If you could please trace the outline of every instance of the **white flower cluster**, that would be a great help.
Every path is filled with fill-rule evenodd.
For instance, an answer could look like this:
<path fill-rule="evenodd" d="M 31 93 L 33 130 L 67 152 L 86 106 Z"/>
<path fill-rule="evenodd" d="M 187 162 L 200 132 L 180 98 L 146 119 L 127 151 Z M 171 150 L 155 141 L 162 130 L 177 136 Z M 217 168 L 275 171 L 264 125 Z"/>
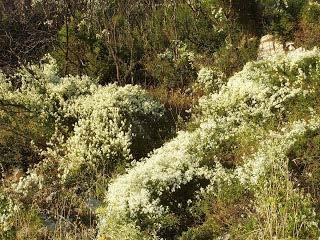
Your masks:
<path fill-rule="evenodd" d="M 132 158 L 130 153 L 131 137 L 131 133 L 118 111 L 118 109 L 100 109 L 101 113 L 96 111 L 87 118 L 80 119 L 74 129 L 74 133 L 67 141 L 67 153 L 61 162 L 60 167 L 62 174 L 62 179 L 64 180 L 69 177 L 78 177 L 83 173 L 95 171 L 105 174 L 110 174 L 116 165 L 127 162 Z"/>
<path fill-rule="evenodd" d="M 171 48 L 167 48 L 163 53 L 158 54 L 158 58 L 164 60 L 172 61 L 173 62 L 178 63 L 181 61 L 187 60 L 191 65 L 194 61 L 195 59 L 195 53 L 189 50 L 186 44 L 180 41 L 177 40 L 172 42 L 172 46 Z"/>
<path fill-rule="evenodd" d="M 282 112 L 286 110 L 286 104 L 299 96 L 305 97 L 313 93 L 313 89 L 305 81 L 306 75 L 310 69 L 304 69 L 305 61 L 308 65 L 307 59 L 313 59 L 316 66 L 311 66 L 314 70 L 319 72 L 320 66 L 319 50 L 315 49 L 312 51 L 294 51 L 287 56 L 283 55 L 277 56 L 271 59 L 253 63 L 248 63 L 242 71 L 230 78 L 226 85 L 222 86 L 219 92 L 210 94 L 204 97 L 199 100 L 199 107 L 203 117 L 207 116 L 210 118 L 214 116 L 218 117 L 222 115 L 237 116 L 239 120 L 243 121 L 249 117 L 257 117 L 261 118 L 265 121 L 274 116 L 276 112 Z"/>
<path fill-rule="evenodd" d="M 211 16 L 214 21 L 214 25 L 213 26 L 216 32 L 220 33 L 226 30 L 223 28 L 225 27 L 225 23 L 227 20 L 227 19 L 226 15 L 221 7 L 219 8 L 217 8 L 213 6 L 211 6 Z"/>
<path fill-rule="evenodd" d="M 43 188 L 44 176 L 42 176 L 36 173 L 36 171 L 34 171 L 30 170 L 25 177 L 20 178 L 20 179 L 18 182 L 18 183 L 12 185 L 13 190 L 14 188 L 15 193 L 20 194 L 24 197 L 31 194 L 35 191 L 41 190 Z"/>
<path fill-rule="evenodd" d="M 161 104 L 151 99 L 140 87 L 128 85 L 124 87 L 119 87 L 114 84 L 103 87 L 98 87 L 94 94 L 80 97 L 74 100 L 72 104 L 66 105 L 65 109 L 69 116 L 72 116 L 78 119 L 74 129 L 74 133 L 67 141 L 67 155 L 60 166 L 63 171 L 63 179 L 66 179 L 68 175 L 74 176 L 82 170 L 104 169 L 105 173 L 110 174 L 114 167 L 119 164 L 132 160 L 131 152 L 132 148 L 132 143 L 138 138 L 144 138 L 149 139 L 150 132 L 146 131 L 146 124 L 153 125 L 161 121 L 164 115 L 164 110 Z"/>
<path fill-rule="evenodd" d="M 0 235 L 1 235 L 5 232 L 11 229 L 13 225 L 13 219 L 19 210 L 19 206 L 11 199 L 4 195 L 4 193 L 0 192 Z"/>
<path fill-rule="evenodd" d="M 255 187 L 259 182 L 262 177 L 268 176 L 267 172 L 274 168 L 280 164 L 281 167 L 287 163 L 287 153 L 290 148 L 295 144 L 295 142 L 309 130 L 314 131 L 320 128 L 320 121 L 319 117 L 314 117 L 308 122 L 303 120 L 295 122 L 290 126 L 283 128 L 281 132 L 271 132 L 266 140 L 261 142 L 260 145 L 261 145 L 257 153 L 250 157 L 244 165 L 237 168 L 235 172 L 241 183 L 249 187 L 251 186 Z"/>
<path fill-rule="evenodd" d="M 106 109 L 117 108 L 121 114 L 126 114 L 130 120 L 137 120 L 138 116 L 151 115 L 155 120 L 159 120 L 164 114 L 164 110 L 161 104 L 151 99 L 147 94 L 142 88 L 137 86 L 127 85 L 123 87 L 120 87 L 115 84 L 111 84 L 105 87 L 101 87 L 97 88 L 93 94 L 88 96 L 82 96 L 78 98 L 71 104 L 67 106 L 67 110 L 69 114 L 81 118 L 86 116 L 90 116 L 94 112 L 100 110 Z M 139 122 L 133 122 L 132 125 L 139 124 Z"/>
<path fill-rule="evenodd" d="M 216 91 L 220 89 L 223 84 L 223 74 L 218 71 L 216 71 L 207 67 L 202 67 L 199 71 L 197 80 L 194 85 L 195 89 L 199 89 L 204 91 L 204 93 L 208 94 Z"/>
<path fill-rule="evenodd" d="M 180 132 L 176 138 L 155 151 L 149 158 L 144 161 L 135 163 L 132 169 L 126 174 L 117 178 L 109 187 L 106 198 L 107 207 L 101 215 L 102 223 L 100 226 L 100 236 L 106 234 L 113 239 L 118 235 L 118 226 L 114 226 L 113 219 L 118 218 L 123 219 L 122 223 L 131 224 L 133 220 L 143 216 L 151 221 L 155 223 L 160 217 L 170 213 L 169 205 L 174 203 L 165 201 L 165 196 L 170 195 L 174 196 L 177 191 L 187 184 L 192 186 L 197 184 L 197 180 L 211 180 L 211 173 L 206 166 L 201 167 L 198 159 L 187 151 L 192 140 L 192 134 L 184 132 Z M 198 194 L 195 191 L 194 195 Z"/>
<path fill-rule="evenodd" d="M 97 87 L 97 79 L 92 79 L 86 76 L 75 76 L 59 77 L 57 63 L 49 54 L 41 60 L 43 63 L 39 65 L 32 65 L 24 67 L 17 72 L 14 77 L 20 79 L 21 83 L 21 87 L 15 88 L 10 84 L 10 79 L 5 78 L 4 75 L 0 76 L 0 100 L 23 106 L 36 115 L 46 120 L 51 117 L 55 118 L 59 115 L 63 114 L 63 110 L 64 106 L 69 104 L 69 101 L 79 96 L 91 93 L 95 91 Z"/>

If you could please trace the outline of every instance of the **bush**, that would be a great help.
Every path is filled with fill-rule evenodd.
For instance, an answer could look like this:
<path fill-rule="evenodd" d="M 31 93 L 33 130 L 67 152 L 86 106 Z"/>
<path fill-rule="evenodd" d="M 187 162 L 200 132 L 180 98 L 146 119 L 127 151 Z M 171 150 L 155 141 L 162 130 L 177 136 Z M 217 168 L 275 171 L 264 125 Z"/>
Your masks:
<path fill-rule="evenodd" d="M 103 211 L 100 217 L 101 221 L 99 232 L 100 238 L 107 237 L 115 238 L 118 234 L 123 225 L 133 226 L 137 231 L 141 229 L 142 233 L 149 232 L 164 237 L 168 237 L 172 238 L 181 231 L 180 227 L 186 227 L 186 224 L 193 219 L 188 219 L 188 209 L 201 187 L 205 187 L 210 180 L 210 172 L 204 167 L 200 167 L 197 159 L 188 153 L 186 148 L 190 140 L 190 135 L 186 133 L 180 133 L 177 138 L 154 152 L 147 160 L 135 164 L 133 168 L 126 174 L 116 179 L 109 187 L 106 198 L 107 206 Z M 128 232 L 130 237 L 127 239 L 140 239 L 135 237 Z"/>
<path fill-rule="evenodd" d="M 297 29 L 298 25 L 298 21 L 301 12 L 304 6 L 308 2 L 305 0 L 279 0 L 275 1 L 265 0 L 259 0 L 260 5 L 262 9 L 262 20 L 265 24 L 266 28 L 264 29 L 266 33 L 270 32 L 274 33 L 279 36 L 284 40 L 290 40 L 293 38 L 294 34 Z"/>
<path fill-rule="evenodd" d="M 318 213 L 320 209 L 319 208 L 320 194 L 318 186 L 320 182 L 320 167 L 318 159 L 319 147 L 319 129 L 316 129 L 308 131 L 297 139 L 296 143 L 292 146 L 288 152 L 289 164 L 289 168 L 292 174 L 292 180 L 298 184 L 300 188 L 304 189 L 305 192 L 310 194 L 314 200 L 314 204 Z"/>
<path fill-rule="evenodd" d="M 1 99 L 1 104 L 7 108 L 1 114 L 1 118 L 12 128 L 19 122 L 18 128 L 25 128 L 26 120 L 20 120 L 22 114 L 13 110 L 21 108 L 26 111 L 25 115 L 30 115 L 30 123 L 38 122 L 34 135 L 28 135 L 28 147 L 38 159 L 26 166 L 25 175 L 11 182 L 6 192 L 23 204 L 28 209 L 33 207 L 37 209 L 45 210 L 50 217 L 56 218 L 54 210 L 60 200 L 65 202 L 71 212 L 67 213 L 77 223 L 75 198 L 77 197 L 80 209 L 85 213 L 77 215 L 82 225 L 92 212 L 88 207 L 87 198 L 99 198 L 103 193 L 99 192 L 99 184 L 104 186 L 108 178 L 119 171 L 134 158 L 138 160 L 163 142 L 171 134 L 171 128 L 167 129 L 167 121 L 164 107 L 149 96 L 141 87 L 129 85 L 122 87 L 113 84 L 103 87 L 98 85 L 96 81 L 85 76 L 75 76 L 59 77 L 55 60 L 47 56 L 39 66 L 31 65 L 27 68 L 23 68 L 14 76 L 19 82 L 16 87 L 12 83 L 14 78 L 1 75 L 0 95 Z M 14 150 L 5 135 L 1 144 L 8 146 L 10 150 Z M 42 145 L 36 140 L 37 134 L 42 136 Z M 15 122 L 9 121 L 11 112 Z M 20 151 L 20 143 L 14 146 Z M 11 134 L 13 138 L 17 139 L 17 135 Z M 10 181 L 9 176 L 5 182 Z"/>
<path fill-rule="evenodd" d="M 67 141 L 66 145 L 67 151 L 65 159 L 62 162 L 61 168 L 64 173 L 64 178 L 68 175 L 78 178 L 80 174 L 84 172 L 97 171 L 103 174 L 110 175 L 116 167 L 127 163 L 134 158 L 137 159 L 145 155 L 154 148 L 160 145 L 164 139 L 168 136 L 164 129 L 166 121 L 164 108 L 158 103 L 148 96 L 144 90 L 137 86 L 126 85 L 125 87 L 119 87 L 115 85 L 110 85 L 98 88 L 94 94 L 77 98 L 65 108 L 68 114 L 76 119 L 78 119 L 72 135 Z"/>
<path fill-rule="evenodd" d="M 294 186 L 290 179 L 286 155 L 289 149 L 299 136 L 303 135 L 308 128 L 317 129 L 319 125 L 318 117 L 312 117 L 318 110 L 317 103 L 314 99 L 319 89 L 316 79 L 319 75 L 319 50 L 305 52 L 295 52 L 287 56 L 283 55 L 276 56 L 272 59 L 247 64 L 242 71 L 230 78 L 227 83 L 214 92 L 201 98 L 194 121 L 194 130 L 179 133 L 177 137 L 156 151 L 143 161 L 134 165 L 127 173 L 114 179 L 109 186 L 105 201 L 106 205 L 101 211 L 99 233 L 100 239 L 107 238 L 116 239 L 120 229 L 134 229 L 134 235 L 126 231 L 127 239 L 138 239 L 142 236 L 148 239 L 164 238 L 174 239 L 180 236 L 189 237 L 205 235 L 209 236 L 211 232 L 188 228 L 195 225 L 208 224 L 207 219 L 216 217 L 207 212 L 192 214 L 207 192 L 212 194 L 213 204 L 217 204 L 224 199 L 230 199 L 238 191 L 239 195 L 224 206 L 225 211 L 241 211 L 237 209 L 232 209 L 232 204 L 238 204 L 241 210 L 243 198 L 252 200 L 252 207 L 245 209 L 245 217 L 225 218 L 231 226 L 224 230 L 231 234 L 252 234 L 253 229 L 261 238 L 282 237 L 314 237 L 319 236 L 314 224 L 315 220 L 312 199 Z M 220 228 L 223 223 L 217 223 L 213 236 L 223 232 Z M 272 212 L 272 216 L 267 215 L 268 208 Z M 313 109 L 305 109 L 306 103 Z M 251 150 L 243 150 L 247 145 Z M 299 198 L 304 200 L 296 203 Z M 230 189 L 235 190 L 230 195 Z M 277 232 L 278 227 L 282 232 Z M 284 197 L 286 190 L 288 195 Z M 305 118 L 309 121 L 301 120 Z"/>
<path fill-rule="evenodd" d="M 63 107 L 72 99 L 82 94 L 87 94 L 97 87 L 95 81 L 87 77 L 59 77 L 57 66 L 55 60 L 48 55 L 42 60 L 42 64 L 38 65 L 31 65 L 20 69 L 16 74 L 9 76 L 1 75 L 0 102 L 3 111 L 1 115 L 1 124 L 7 127 L 0 129 L 3 133 L 1 142 L 3 154 L 2 163 L 9 168 L 16 166 L 23 168 L 25 172 L 30 165 L 37 163 L 41 158 L 34 150 L 31 141 L 41 149 L 46 149 L 46 144 L 54 133 L 60 121 L 64 124 L 66 134 L 72 126 L 73 122 L 66 118 Z M 9 161 L 10 156 L 15 161 Z"/>
<path fill-rule="evenodd" d="M 210 94 L 199 100 L 199 105 L 198 110 L 204 118 L 223 115 L 235 117 L 242 121 L 255 121 L 265 123 L 269 118 L 275 124 L 284 120 L 284 122 L 297 120 L 303 116 L 298 114 L 310 114 L 310 109 L 317 108 L 316 99 L 316 95 L 319 87 L 316 79 L 319 75 L 318 68 L 319 62 L 319 51 L 316 49 L 312 51 L 302 52 L 297 51 L 287 56 L 281 55 L 277 56 L 273 59 L 256 62 L 247 64 L 242 71 L 230 78 L 227 84 L 223 86 L 219 92 Z"/>
<path fill-rule="evenodd" d="M 14 217 L 17 213 L 19 210 L 19 206 L 9 197 L 5 196 L 5 193 L 1 191 L 0 194 L 0 236 L 5 237 L 6 235 L 10 235 L 10 231 L 13 231 L 14 221 Z"/>
<path fill-rule="evenodd" d="M 179 41 L 173 41 L 170 47 L 166 49 L 163 53 L 158 54 L 154 60 L 148 64 L 148 69 L 150 73 L 153 77 L 159 81 L 159 84 L 166 88 L 171 89 L 186 89 L 195 79 L 196 72 L 196 68 L 194 64 L 195 60 L 195 55 L 193 51 L 188 50 L 187 45 Z"/>
<path fill-rule="evenodd" d="M 248 178 L 247 186 L 252 188 L 255 198 L 255 212 L 252 217 L 257 219 L 257 222 L 261 227 L 256 226 L 254 236 L 259 232 L 261 238 L 271 238 L 275 236 L 281 238 L 285 238 L 289 236 L 295 239 L 308 238 L 317 238 L 320 233 L 317 226 L 318 222 L 312 198 L 296 185 L 291 177 L 291 173 L 289 167 L 290 163 L 288 157 L 290 150 L 307 132 L 319 129 L 319 115 L 308 121 L 298 121 L 276 133 L 270 134 L 269 139 L 261 142 L 261 146 L 258 152 L 242 167 L 237 170 L 241 181 L 246 183 L 246 175 Z"/>
<path fill-rule="evenodd" d="M 296 34 L 296 41 L 301 45 L 308 48 L 311 48 L 315 46 L 319 46 L 320 34 L 319 35 L 320 29 L 319 24 L 318 24 L 320 20 L 319 18 L 320 14 L 320 6 L 319 2 L 309 1 L 309 3 L 305 5 L 301 14 L 301 17 L 299 29 L 297 33 Z"/>

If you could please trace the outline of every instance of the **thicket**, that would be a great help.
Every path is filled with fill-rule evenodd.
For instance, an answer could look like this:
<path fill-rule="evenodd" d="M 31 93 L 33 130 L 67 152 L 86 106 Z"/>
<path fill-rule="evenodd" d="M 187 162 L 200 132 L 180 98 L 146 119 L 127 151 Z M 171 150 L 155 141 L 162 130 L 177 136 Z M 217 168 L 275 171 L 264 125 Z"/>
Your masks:
<path fill-rule="evenodd" d="M 292 0 L 245 0 L 111 1 L 98 0 L 90 1 L 15 1 L 0 0 L 0 140 L 0 239 L 91 239 L 108 240 L 173 239 L 186 240 L 231 239 L 318 239 L 320 235 L 320 174 L 319 153 L 320 111 L 319 107 L 320 75 L 319 24 L 320 3 L 316 1 Z M 271 33 L 282 41 L 296 41 L 297 50 L 283 53 L 256 61 L 260 36 Z"/>
<path fill-rule="evenodd" d="M 234 0 L 228 1 L 214 0 L 188 1 L 184 0 L 174 1 L 167 0 L 155 1 L 109 1 L 99 0 L 89 1 L 85 0 L 79 1 L 13 1 L 1 0 L 0 5 L 1 64 L 0 69 L 11 74 L 17 66 L 32 61 L 36 62 L 45 53 L 49 52 L 57 59 L 60 75 L 87 75 L 94 78 L 99 77 L 100 83 L 107 84 L 115 81 L 121 84 L 139 84 L 153 89 L 157 88 L 162 95 L 181 89 L 183 94 L 193 82 L 197 73 L 203 65 L 216 66 L 228 77 L 241 70 L 245 63 L 256 58 L 259 38 L 264 34 L 273 33 L 285 41 L 296 40 L 297 44 L 309 47 L 318 46 L 317 16 L 318 2 L 302 0 L 279 0 L 275 1 L 257 0 Z M 170 104 L 170 97 L 163 97 L 164 102 Z M 183 107 L 177 103 L 175 107 Z"/>

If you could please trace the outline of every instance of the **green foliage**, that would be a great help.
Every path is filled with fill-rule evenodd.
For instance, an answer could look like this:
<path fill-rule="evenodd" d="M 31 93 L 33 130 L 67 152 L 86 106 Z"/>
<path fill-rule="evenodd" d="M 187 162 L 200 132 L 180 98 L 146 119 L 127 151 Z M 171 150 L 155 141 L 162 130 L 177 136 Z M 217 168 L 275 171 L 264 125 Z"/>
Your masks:
<path fill-rule="evenodd" d="M 301 19 L 300 26 L 299 30 L 296 35 L 296 40 L 302 45 L 309 48 L 316 46 L 319 46 L 319 41 L 320 37 L 319 32 L 319 24 L 320 4 L 317 2 L 310 1 L 309 3 L 305 5 L 301 14 Z"/>
<path fill-rule="evenodd" d="M 195 54 L 192 52 L 187 50 L 187 45 L 184 44 L 178 41 L 176 41 L 171 44 L 170 48 L 166 49 L 163 53 L 159 54 L 154 61 L 148 67 L 148 68 L 155 79 L 161 79 L 159 84 L 168 89 L 185 89 L 189 87 L 196 77 L 196 67 L 194 66 L 195 58 Z"/>
<path fill-rule="evenodd" d="M 303 22 L 311 24 L 316 24 L 320 19 L 319 15 L 320 13 L 320 8 L 319 3 L 315 2 L 308 2 L 310 3 L 306 5 L 303 12 L 302 11 L 302 16 Z"/>
<path fill-rule="evenodd" d="M 176 32 L 178 39 L 185 43 L 193 49 L 198 52 L 213 53 L 219 49 L 220 47 L 224 45 L 224 41 L 226 37 L 226 32 L 227 26 L 228 21 L 222 8 L 217 4 L 213 1 L 202 1 L 198 3 L 194 3 L 191 7 L 185 3 L 181 4 L 177 4 L 176 9 L 172 9 L 175 16 L 176 20 L 174 27 L 177 28 Z"/>
<path fill-rule="evenodd" d="M 297 29 L 299 16 L 304 6 L 307 2 L 306 0 L 280 0 L 274 1 L 266 0 L 262 0 L 258 2 L 260 2 L 262 9 L 263 19 L 266 23 L 267 28 L 264 30 L 271 31 L 282 37 L 285 40 L 292 39 L 294 33 Z"/>
<path fill-rule="evenodd" d="M 293 180 L 299 183 L 301 188 L 303 188 L 307 192 L 312 195 L 316 207 L 319 212 L 319 191 L 318 187 L 320 180 L 320 171 L 318 158 L 319 146 L 319 131 L 317 130 L 315 131 L 309 131 L 303 136 L 301 136 L 288 152 L 289 166 L 292 172 L 292 176 Z"/>
<path fill-rule="evenodd" d="M 257 58 L 258 42 L 256 38 L 250 38 L 250 35 L 243 35 L 239 34 L 235 34 L 234 38 L 229 39 L 227 44 L 219 49 L 216 54 L 216 60 L 214 66 L 221 71 L 228 77 L 232 76 L 235 73 L 241 70 L 247 62 L 253 61 Z"/>

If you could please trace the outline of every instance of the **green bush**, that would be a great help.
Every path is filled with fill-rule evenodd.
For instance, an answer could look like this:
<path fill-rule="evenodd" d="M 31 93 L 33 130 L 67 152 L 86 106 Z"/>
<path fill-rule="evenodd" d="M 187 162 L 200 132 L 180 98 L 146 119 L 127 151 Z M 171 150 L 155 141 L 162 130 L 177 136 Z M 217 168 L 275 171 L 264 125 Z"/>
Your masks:
<path fill-rule="evenodd" d="M 320 34 L 319 35 L 320 30 L 319 23 L 320 17 L 319 19 L 320 13 L 320 4 L 317 2 L 310 1 L 309 3 L 305 5 L 301 14 L 300 26 L 299 30 L 296 34 L 296 41 L 303 46 L 309 48 L 311 48 L 315 46 L 319 46 Z"/>
<path fill-rule="evenodd" d="M 259 0 L 259 3 L 262 9 L 262 20 L 265 26 L 264 33 L 272 32 L 279 36 L 284 40 L 291 40 L 294 36 L 295 31 L 297 30 L 299 17 L 302 10 L 304 6 L 307 2 L 306 0 L 279 0 L 275 1 L 269 0 Z"/>
<path fill-rule="evenodd" d="M 148 69 L 150 73 L 153 77 L 159 81 L 158 85 L 159 84 L 168 89 L 187 89 L 196 78 L 196 74 L 195 59 L 195 54 L 191 51 L 187 49 L 187 45 L 180 42 L 176 41 L 171 44 L 170 48 L 168 48 L 162 53 L 157 55 L 154 62 L 148 63 Z"/>
<path fill-rule="evenodd" d="M 292 175 L 293 180 L 299 184 L 299 187 L 303 189 L 312 196 L 315 206 L 318 212 L 320 210 L 319 206 L 320 198 L 319 199 L 320 193 L 318 187 L 320 183 L 320 166 L 318 156 L 319 150 L 320 152 L 319 146 L 320 140 L 319 135 L 319 131 L 318 129 L 314 131 L 308 131 L 305 135 L 301 136 L 288 152 L 289 164 Z"/>

